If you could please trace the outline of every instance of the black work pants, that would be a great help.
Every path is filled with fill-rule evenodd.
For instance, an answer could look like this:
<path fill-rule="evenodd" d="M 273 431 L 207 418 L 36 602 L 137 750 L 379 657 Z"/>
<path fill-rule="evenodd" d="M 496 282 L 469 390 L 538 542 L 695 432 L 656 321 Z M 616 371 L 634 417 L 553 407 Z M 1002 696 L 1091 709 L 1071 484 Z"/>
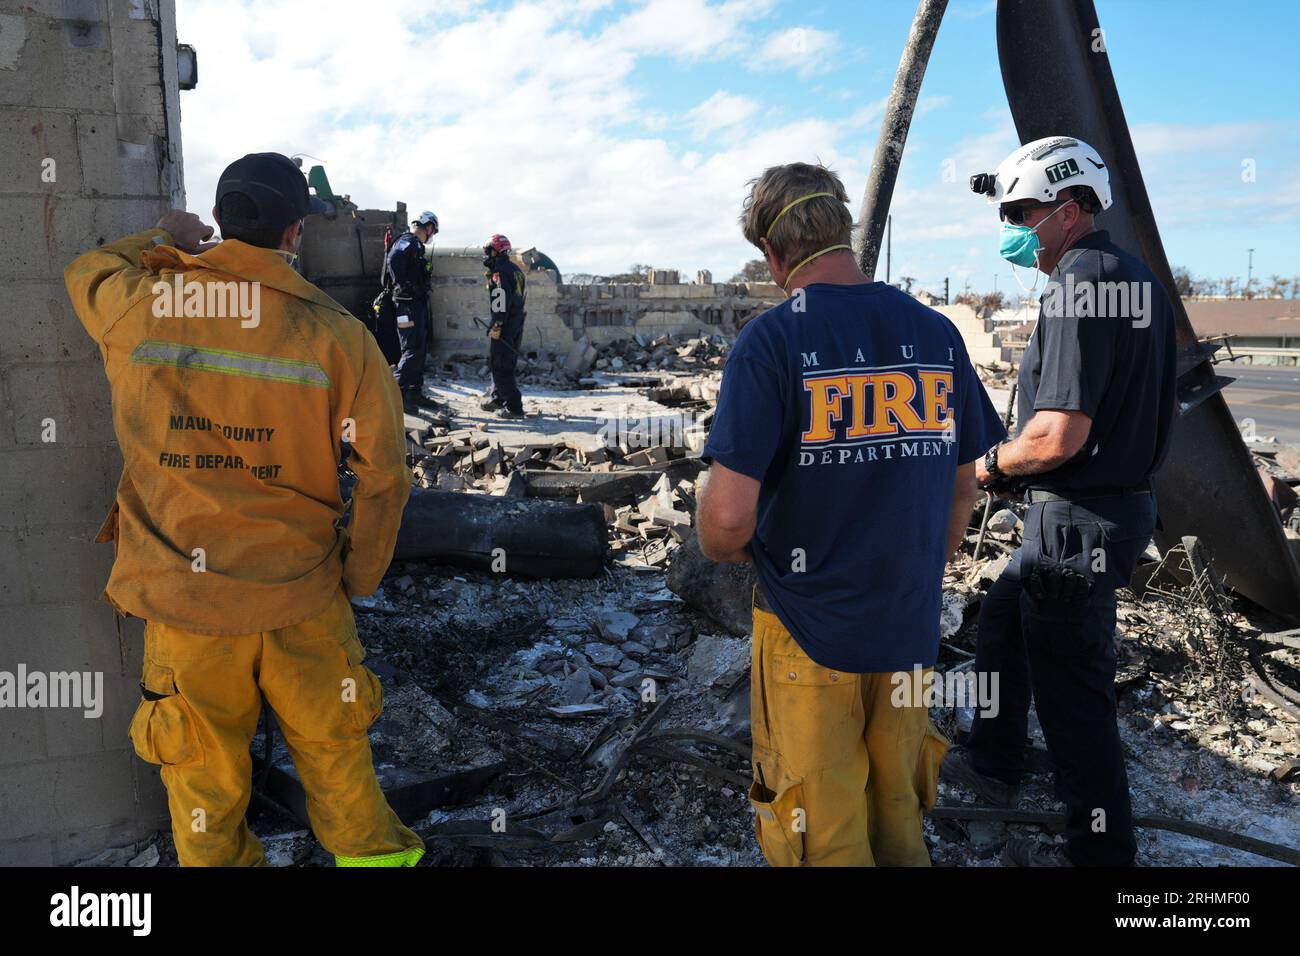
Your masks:
<path fill-rule="evenodd" d="M 397 302 L 396 309 L 399 324 L 397 330 L 401 348 L 401 354 L 395 370 L 396 379 L 404 397 L 421 392 L 427 355 L 430 320 L 430 307 L 427 299 Z M 405 328 L 401 327 L 401 323 L 410 319 L 412 326 Z"/>
<path fill-rule="evenodd" d="M 524 316 L 507 318 L 502 326 L 502 333 L 499 339 L 489 339 L 489 362 L 494 386 L 492 397 L 512 412 L 521 413 L 523 409 L 521 394 L 516 382 L 516 367 L 523 336 Z"/>
<path fill-rule="evenodd" d="M 1116 714 L 1115 590 L 1128 584 L 1137 560 L 1146 548 L 1155 524 L 1155 501 L 1150 493 L 1069 502 L 1055 501 L 1031 504 L 1026 514 L 1023 543 L 985 597 L 980 610 L 975 672 L 998 674 L 999 707 L 994 717 L 976 716 L 969 745 L 976 770 L 1014 784 L 1024 771 L 1028 708 L 1032 697 L 1056 771 L 1056 793 L 1066 806 L 1067 855 L 1075 865 L 1123 866 L 1132 864 L 1136 851 L 1129 791 Z M 1062 578 L 1085 578 L 1087 586 L 1059 588 Z"/>

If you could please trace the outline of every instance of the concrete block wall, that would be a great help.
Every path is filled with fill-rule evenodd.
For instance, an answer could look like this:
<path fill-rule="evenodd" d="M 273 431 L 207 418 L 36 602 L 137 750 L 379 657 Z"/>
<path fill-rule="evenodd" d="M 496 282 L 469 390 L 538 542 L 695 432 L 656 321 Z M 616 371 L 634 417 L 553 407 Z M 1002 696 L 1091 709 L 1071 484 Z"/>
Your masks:
<path fill-rule="evenodd" d="M 335 212 L 307 217 L 300 252 L 300 267 L 303 275 L 358 317 L 364 317 L 380 288 L 383 263 L 383 236 L 386 228 L 392 226 L 395 237 L 404 230 L 406 223 L 405 205 L 399 203 L 395 211 L 340 208 Z"/>
<path fill-rule="evenodd" d="M 738 284 L 710 283 L 559 285 L 547 270 L 528 273 L 527 309 L 524 348 L 565 354 L 576 339 L 583 335 L 597 345 L 639 334 L 651 339 L 664 334 L 687 335 L 733 332 L 743 320 L 784 298 L 773 283 Z M 432 348 L 437 354 L 487 352 L 484 330 L 472 318 L 490 318 L 480 253 L 476 250 L 437 250 L 432 257 Z"/>
<path fill-rule="evenodd" d="M 167 824 L 165 797 L 155 768 L 134 756 L 126 731 L 139 698 L 142 622 L 120 620 L 100 597 L 112 560 L 112 547 L 92 541 L 112 502 L 121 463 L 112 428 L 109 394 L 99 355 L 72 311 L 62 283 L 62 269 L 78 252 L 150 226 L 170 206 L 183 207 L 173 0 L 0 0 L 0 359 L 0 670 L 102 673 L 104 713 L 88 719 L 80 709 L 0 707 L 0 865 L 65 864 L 140 838 Z"/>
<path fill-rule="evenodd" d="M 487 355 L 487 341 L 484 328 L 473 321 L 476 317 L 490 322 L 490 303 L 485 284 L 481 250 L 435 250 L 431 258 L 432 271 L 431 287 L 432 349 L 438 354 L 462 353 Z M 544 270 L 527 273 L 527 315 L 524 343 L 526 349 L 566 352 L 575 339 L 556 312 L 558 288 L 552 274 Z"/>
<path fill-rule="evenodd" d="M 953 323 L 962 337 L 972 362 L 977 363 L 989 363 L 999 361 L 1011 361 L 1011 351 L 1003 346 L 999 337 L 993 330 L 993 321 L 980 318 L 970 306 L 963 304 L 943 306 L 934 306 L 935 310 L 947 316 Z"/>
<path fill-rule="evenodd" d="M 773 283 L 681 283 L 676 271 L 656 271 L 653 284 L 562 285 L 547 268 L 528 271 L 526 350 L 566 354 L 575 340 L 583 334 L 598 345 L 637 334 L 652 338 L 668 333 L 679 335 L 736 331 L 745 320 L 785 298 Z M 397 235 L 406 221 L 405 206 L 399 202 L 396 211 L 349 209 L 332 216 L 312 216 L 307 220 L 301 252 L 302 273 L 359 318 L 366 317 L 380 286 L 383 230 L 392 222 Z M 473 319 L 489 320 L 490 311 L 479 247 L 437 247 L 431 249 L 431 349 L 438 355 L 487 353 L 486 330 Z M 705 271 L 696 278 L 711 278 Z"/>

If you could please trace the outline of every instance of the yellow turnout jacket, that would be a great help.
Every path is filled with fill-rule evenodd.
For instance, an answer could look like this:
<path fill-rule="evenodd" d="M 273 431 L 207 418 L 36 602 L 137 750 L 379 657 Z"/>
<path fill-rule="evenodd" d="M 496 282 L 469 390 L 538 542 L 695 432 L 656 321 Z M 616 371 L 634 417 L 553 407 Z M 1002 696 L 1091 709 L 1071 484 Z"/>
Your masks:
<path fill-rule="evenodd" d="M 289 626 L 319 615 L 342 584 L 349 595 L 367 595 L 376 588 L 392 556 L 401 513 L 410 491 L 400 393 L 376 342 L 360 321 L 290 268 L 283 254 L 229 239 L 196 256 L 173 248 L 168 233 L 154 228 L 87 252 L 67 266 L 64 279 L 76 313 L 100 348 L 112 394 L 113 420 L 125 465 L 114 504 L 97 541 L 116 540 L 116 558 L 105 594 L 123 612 L 203 634 L 243 634 Z M 357 475 L 349 530 L 338 527 L 344 511 L 337 480 L 341 437 L 351 444 L 350 465 Z"/>

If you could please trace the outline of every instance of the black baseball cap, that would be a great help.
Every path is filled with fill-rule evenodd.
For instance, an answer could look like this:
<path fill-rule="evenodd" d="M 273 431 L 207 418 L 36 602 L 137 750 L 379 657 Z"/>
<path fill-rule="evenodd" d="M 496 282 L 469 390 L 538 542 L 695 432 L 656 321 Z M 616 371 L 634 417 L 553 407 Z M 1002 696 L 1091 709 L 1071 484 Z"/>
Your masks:
<path fill-rule="evenodd" d="M 238 192 L 249 196 L 258 210 L 254 220 L 227 217 L 222 224 L 247 229 L 282 228 L 310 214 L 325 212 L 328 207 L 319 199 L 309 193 L 307 181 L 299 167 L 288 157 L 278 153 L 269 152 L 246 155 L 228 166 L 222 173 L 217 186 L 216 201 L 219 208 L 222 199 L 227 193 Z"/>

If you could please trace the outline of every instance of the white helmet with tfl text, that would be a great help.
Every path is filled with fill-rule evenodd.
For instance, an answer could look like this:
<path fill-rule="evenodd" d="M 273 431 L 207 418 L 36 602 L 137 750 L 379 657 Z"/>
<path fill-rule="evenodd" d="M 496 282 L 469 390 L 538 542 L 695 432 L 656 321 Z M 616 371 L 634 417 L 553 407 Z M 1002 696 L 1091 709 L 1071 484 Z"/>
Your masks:
<path fill-rule="evenodd" d="M 1075 138 L 1066 136 L 1051 136 L 1025 144 L 1005 158 L 993 173 L 979 173 L 970 178 L 971 191 L 987 196 L 990 204 L 1001 204 L 1024 200 L 1048 203 L 1054 201 L 1061 190 L 1071 187 L 1081 186 L 1090 188 L 1096 196 L 1102 210 L 1108 209 L 1113 203 L 1108 171 L 1099 153 L 1089 145 Z"/>

